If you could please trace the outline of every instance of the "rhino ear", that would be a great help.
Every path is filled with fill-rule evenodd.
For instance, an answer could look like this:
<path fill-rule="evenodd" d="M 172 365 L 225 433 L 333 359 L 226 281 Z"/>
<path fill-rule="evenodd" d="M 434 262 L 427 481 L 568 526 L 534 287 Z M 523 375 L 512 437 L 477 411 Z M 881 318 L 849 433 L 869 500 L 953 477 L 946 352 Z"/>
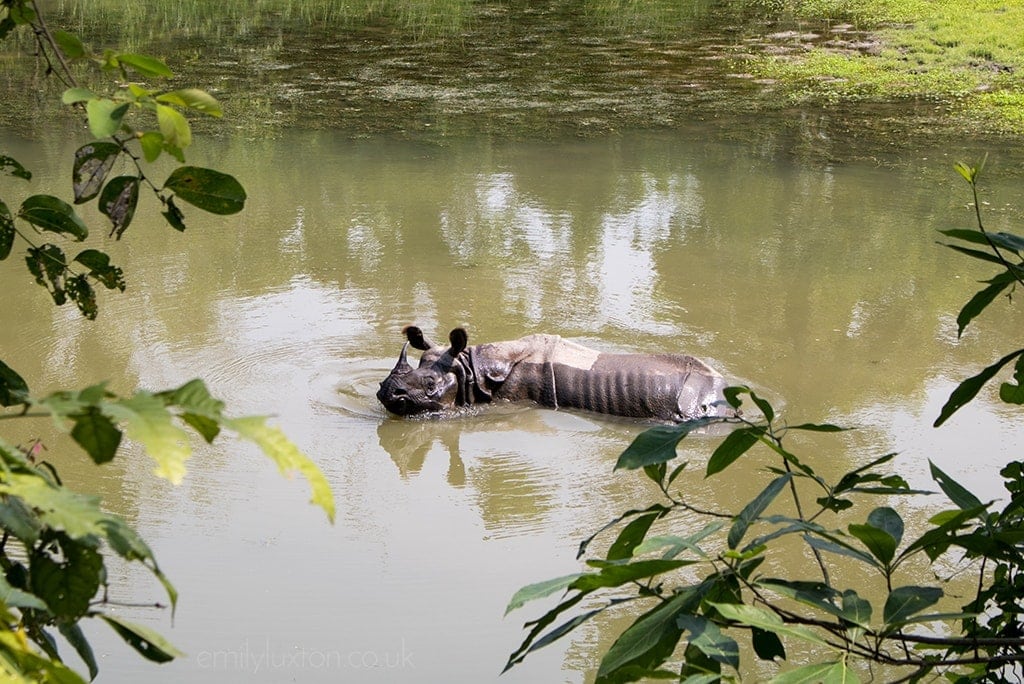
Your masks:
<path fill-rule="evenodd" d="M 449 335 L 449 340 L 451 345 L 450 354 L 454 357 L 458 356 L 460 353 L 466 349 L 468 342 L 468 335 L 464 328 L 454 328 Z"/>
<path fill-rule="evenodd" d="M 411 345 L 415 348 L 422 351 L 426 351 L 435 346 L 431 341 L 425 338 L 420 328 L 413 325 L 405 326 L 402 331 Z"/>

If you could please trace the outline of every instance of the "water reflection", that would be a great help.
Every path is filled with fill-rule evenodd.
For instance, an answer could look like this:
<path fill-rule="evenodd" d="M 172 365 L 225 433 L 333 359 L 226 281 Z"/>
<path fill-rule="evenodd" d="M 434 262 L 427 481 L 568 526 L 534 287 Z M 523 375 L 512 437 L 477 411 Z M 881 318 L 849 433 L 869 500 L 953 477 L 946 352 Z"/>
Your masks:
<path fill-rule="evenodd" d="M 229 218 L 192 216 L 185 236 L 140 215 L 123 243 L 108 245 L 130 280 L 126 296 L 103 295 L 96 325 L 52 305 L 16 266 L 0 269 L 0 288 L 6 292 L 0 351 L 40 391 L 112 378 L 116 389 L 163 388 L 201 375 L 235 413 L 268 413 L 324 468 L 339 499 L 339 525 L 330 529 L 304 505 L 309 493 L 244 448 L 197 449 L 188 483 L 178 490 L 153 481 L 149 462 L 134 452 L 101 472 L 69 464 L 71 481 L 83 482 L 139 526 L 185 597 L 172 630 L 161 615 L 130 616 L 163 629 L 188 653 L 237 649 L 240 642 L 378 652 L 402 643 L 419 655 L 414 671 L 340 674 L 389 681 L 490 681 L 521 637 L 521 616 L 501 621 L 507 597 L 524 584 L 576 571 L 575 543 L 617 514 L 650 501 L 655 492 L 639 477 L 611 472 L 616 456 L 640 428 L 628 422 L 527 407 L 495 407 L 445 420 L 397 420 L 384 415 L 373 394 L 397 358 L 403 324 L 416 323 L 437 340 L 456 324 L 469 327 L 471 343 L 517 338 L 532 331 L 559 334 L 605 350 L 691 352 L 778 401 L 793 422 L 832 420 L 865 428 L 812 446 L 807 457 L 817 471 L 838 474 L 894 448 L 914 473 L 930 458 L 981 491 L 1010 444 L 1019 443 L 1021 427 L 986 402 L 936 432 L 928 427 L 952 382 L 999 358 L 1001 326 L 1020 326 L 1019 314 L 1001 302 L 960 341 L 950 318 L 985 274 L 934 245 L 934 229 L 958 226 L 970 218 L 944 158 L 918 159 L 898 170 L 854 165 L 794 165 L 779 138 L 757 147 L 655 134 L 522 146 L 470 138 L 441 147 L 383 139 L 352 141 L 321 133 L 260 142 L 233 140 L 214 152 L 218 166 L 241 177 L 251 196 L 244 215 Z M 607 645 L 619 624 L 612 620 L 514 670 L 509 681 L 583 680 L 594 666 L 591 644 Z M 688 495 L 721 509 L 754 496 L 759 480 L 739 463 L 734 477 L 706 480 L 697 475 L 714 442 L 698 436 L 685 446 Z M 160 670 L 144 669 L 112 644 L 101 642 L 110 670 L 155 681 L 221 681 L 236 673 L 201 668 L 193 658 Z M 31 192 L 64 187 L 65 173 L 40 159 Z M 246 672 L 257 680 L 337 678 L 339 672 Z M 989 220 L 992 230 L 1015 229 L 1021 214 L 999 204 Z M 1014 199 L 1016 187 L 992 175 L 992 195 Z M 43 154 L 69 157 L 75 144 Z"/>

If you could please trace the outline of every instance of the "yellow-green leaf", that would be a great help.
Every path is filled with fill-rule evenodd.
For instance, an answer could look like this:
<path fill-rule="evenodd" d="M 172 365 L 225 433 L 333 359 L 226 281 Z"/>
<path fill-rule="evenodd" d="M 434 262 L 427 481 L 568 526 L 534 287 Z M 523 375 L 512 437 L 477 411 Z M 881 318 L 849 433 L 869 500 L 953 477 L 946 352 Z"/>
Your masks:
<path fill-rule="evenodd" d="M 102 409 L 105 414 L 124 425 L 125 431 L 129 438 L 142 444 L 146 451 L 157 463 L 154 473 L 174 484 L 180 483 L 186 471 L 185 463 L 191 456 L 191 449 L 186 432 L 172 423 L 174 417 L 160 398 L 146 392 L 139 392 L 135 396 L 104 404 Z"/>
<path fill-rule="evenodd" d="M 191 145 L 191 130 L 188 122 L 182 114 L 170 106 L 159 104 L 157 110 L 158 125 L 166 143 L 173 145 L 181 150 Z"/>
<path fill-rule="evenodd" d="M 155 97 L 158 102 L 190 108 L 212 116 L 221 117 L 223 112 L 220 103 L 210 94 L 200 89 L 190 88 L 172 91 Z"/>
<path fill-rule="evenodd" d="M 335 512 L 334 498 L 328 482 L 319 468 L 290 441 L 280 429 L 267 425 L 265 417 L 244 417 L 225 421 L 226 425 L 243 437 L 254 442 L 276 463 L 284 475 L 296 470 L 305 477 L 310 484 L 312 491 L 311 503 L 321 507 L 333 523 Z"/>

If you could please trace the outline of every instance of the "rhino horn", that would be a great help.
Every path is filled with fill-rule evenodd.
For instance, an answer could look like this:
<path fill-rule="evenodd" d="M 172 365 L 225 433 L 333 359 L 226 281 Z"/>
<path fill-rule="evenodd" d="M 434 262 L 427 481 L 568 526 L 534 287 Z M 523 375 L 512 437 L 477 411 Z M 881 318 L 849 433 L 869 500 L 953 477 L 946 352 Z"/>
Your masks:
<path fill-rule="evenodd" d="M 398 362 L 392 371 L 393 374 L 405 375 L 413 370 L 407 359 L 407 349 L 410 343 L 406 342 L 402 348 Z"/>

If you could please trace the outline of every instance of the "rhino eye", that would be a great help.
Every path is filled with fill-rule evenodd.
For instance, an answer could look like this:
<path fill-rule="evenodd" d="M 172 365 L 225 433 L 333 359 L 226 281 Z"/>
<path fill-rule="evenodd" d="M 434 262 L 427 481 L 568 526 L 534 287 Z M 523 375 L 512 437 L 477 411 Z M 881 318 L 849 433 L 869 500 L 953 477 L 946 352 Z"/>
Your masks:
<path fill-rule="evenodd" d="M 436 386 L 436 382 L 432 379 L 426 379 L 424 382 L 424 387 L 427 392 L 431 393 L 435 390 Z"/>

